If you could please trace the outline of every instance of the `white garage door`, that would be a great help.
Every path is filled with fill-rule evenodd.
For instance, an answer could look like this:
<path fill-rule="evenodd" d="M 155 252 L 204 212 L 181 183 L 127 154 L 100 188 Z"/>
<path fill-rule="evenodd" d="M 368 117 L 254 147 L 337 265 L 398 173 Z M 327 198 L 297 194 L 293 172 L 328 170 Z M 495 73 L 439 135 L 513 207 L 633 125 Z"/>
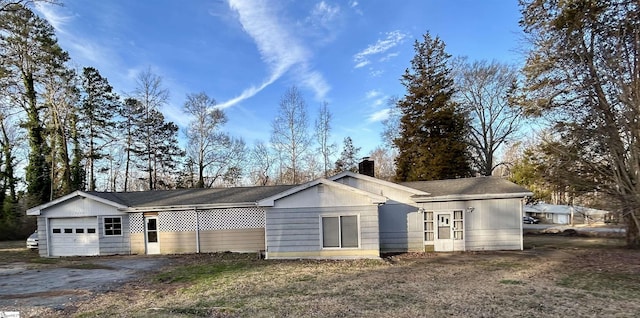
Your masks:
<path fill-rule="evenodd" d="M 98 223 L 96 217 L 88 217 L 84 218 L 67 218 L 51 219 L 49 224 L 51 256 L 87 256 L 99 254 L 98 233 Z"/>

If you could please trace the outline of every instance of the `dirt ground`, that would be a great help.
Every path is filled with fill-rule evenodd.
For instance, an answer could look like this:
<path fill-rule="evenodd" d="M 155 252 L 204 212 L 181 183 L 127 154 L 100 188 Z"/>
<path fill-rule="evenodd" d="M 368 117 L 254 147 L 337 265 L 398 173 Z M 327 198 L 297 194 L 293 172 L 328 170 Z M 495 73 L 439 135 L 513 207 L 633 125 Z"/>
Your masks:
<path fill-rule="evenodd" d="M 64 288 L 82 295 L 66 302 L 53 304 L 30 303 L 28 299 L 40 297 L 16 297 L 17 293 L 0 294 L 0 310 L 19 310 L 23 317 L 111 316 L 144 317 L 426 317 L 568 317 L 640 317 L 640 251 L 621 249 L 622 240 L 611 238 L 574 237 L 558 235 L 526 235 L 524 251 L 408 254 L 390 255 L 381 260 L 331 261 L 260 261 L 254 255 L 230 254 L 211 254 L 172 256 L 160 258 L 140 258 L 145 262 L 160 261 L 150 267 L 132 268 L 124 266 L 129 257 L 73 259 L 78 268 L 85 262 L 93 265 L 85 267 L 87 271 L 132 271 L 135 275 L 107 282 L 108 288 L 101 290 Z M 35 266 L 53 267 L 59 269 L 65 264 L 58 263 Z M 14 272 L 3 276 L 0 271 L 0 285 Z M 18 302 L 18 306 L 7 304 L 6 300 Z"/>

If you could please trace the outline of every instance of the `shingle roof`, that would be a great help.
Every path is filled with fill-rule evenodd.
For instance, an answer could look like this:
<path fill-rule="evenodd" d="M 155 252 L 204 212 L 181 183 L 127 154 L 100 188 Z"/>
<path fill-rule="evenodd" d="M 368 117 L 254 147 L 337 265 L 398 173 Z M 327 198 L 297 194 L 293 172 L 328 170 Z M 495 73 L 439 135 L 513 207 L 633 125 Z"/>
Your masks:
<path fill-rule="evenodd" d="M 132 192 L 88 192 L 88 193 L 132 208 L 164 206 L 166 207 L 173 206 L 202 205 L 245 203 L 256 202 L 260 200 L 295 187 L 295 185 L 281 185 L 277 186 L 238 187 L 230 188 L 194 189 L 163 190 Z"/>
<path fill-rule="evenodd" d="M 526 193 L 531 192 L 520 186 L 505 179 L 497 177 L 477 177 L 473 178 L 453 179 L 444 180 L 405 182 L 400 184 L 402 185 L 430 193 L 433 197 L 452 195 L 470 195 L 493 194 Z"/>

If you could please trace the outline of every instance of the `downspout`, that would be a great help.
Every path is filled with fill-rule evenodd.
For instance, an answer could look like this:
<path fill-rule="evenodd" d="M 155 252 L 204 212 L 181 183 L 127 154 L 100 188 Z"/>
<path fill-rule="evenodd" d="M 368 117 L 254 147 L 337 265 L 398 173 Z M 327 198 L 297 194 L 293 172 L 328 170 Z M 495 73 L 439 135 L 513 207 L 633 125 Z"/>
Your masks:
<path fill-rule="evenodd" d="M 198 207 L 194 207 L 194 211 L 196 216 L 196 239 L 196 253 L 199 254 L 200 252 L 200 235 L 199 216 L 199 212 L 197 208 Z"/>
<path fill-rule="evenodd" d="M 51 231 L 49 230 L 50 228 L 49 222 L 50 222 L 48 217 L 45 217 L 45 224 L 46 242 L 47 240 L 46 249 L 47 249 L 46 253 L 46 257 L 51 257 L 50 253 L 50 249 L 51 235 L 50 236 Z M 39 241 L 39 245 L 40 247 L 40 243 Z"/>
<path fill-rule="evenodd" d="M 526 203 L 527 198 L 526 197 L 522 199 L 520 199 L 520 216 L 519 220 L 520 234 L 521 232 L 520 239 L 520 250 L 524 250 L 523 237 L 524 236 L 523 229 L 523 223 L 522 219 L 524 215 L 524 206 Z"/>

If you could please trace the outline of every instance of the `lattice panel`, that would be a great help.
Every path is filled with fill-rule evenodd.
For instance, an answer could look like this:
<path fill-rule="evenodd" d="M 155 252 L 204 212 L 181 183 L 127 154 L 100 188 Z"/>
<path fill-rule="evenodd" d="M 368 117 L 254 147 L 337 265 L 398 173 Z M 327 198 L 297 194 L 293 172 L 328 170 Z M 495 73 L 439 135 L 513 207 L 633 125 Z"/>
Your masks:
<path fill-rule="evenodd" d="M 176 232 L 177 231 L 195 231 L 197 227 L 196 212 L 193 210 L 188 210 L 184 211 L 178 211 L 158 212 L 158 226 L 160 231 Z"/>
<path fill-rule="evenodd" d="M 144 231 L 144 223 L 143 214 L 141 213 L 129 213 L 129 227 L 130 233 L 143 233 Z"/>
<path fill-rule="evenodd" d="M 199 212 L 200 220 L 200 230 L 240 229 L 255 228 L 261 228 L 265 227 L 265 215 L 263 210 L 259 208 L 233 208 L 231 209 L 224 209 L 204 210 Z"/>

